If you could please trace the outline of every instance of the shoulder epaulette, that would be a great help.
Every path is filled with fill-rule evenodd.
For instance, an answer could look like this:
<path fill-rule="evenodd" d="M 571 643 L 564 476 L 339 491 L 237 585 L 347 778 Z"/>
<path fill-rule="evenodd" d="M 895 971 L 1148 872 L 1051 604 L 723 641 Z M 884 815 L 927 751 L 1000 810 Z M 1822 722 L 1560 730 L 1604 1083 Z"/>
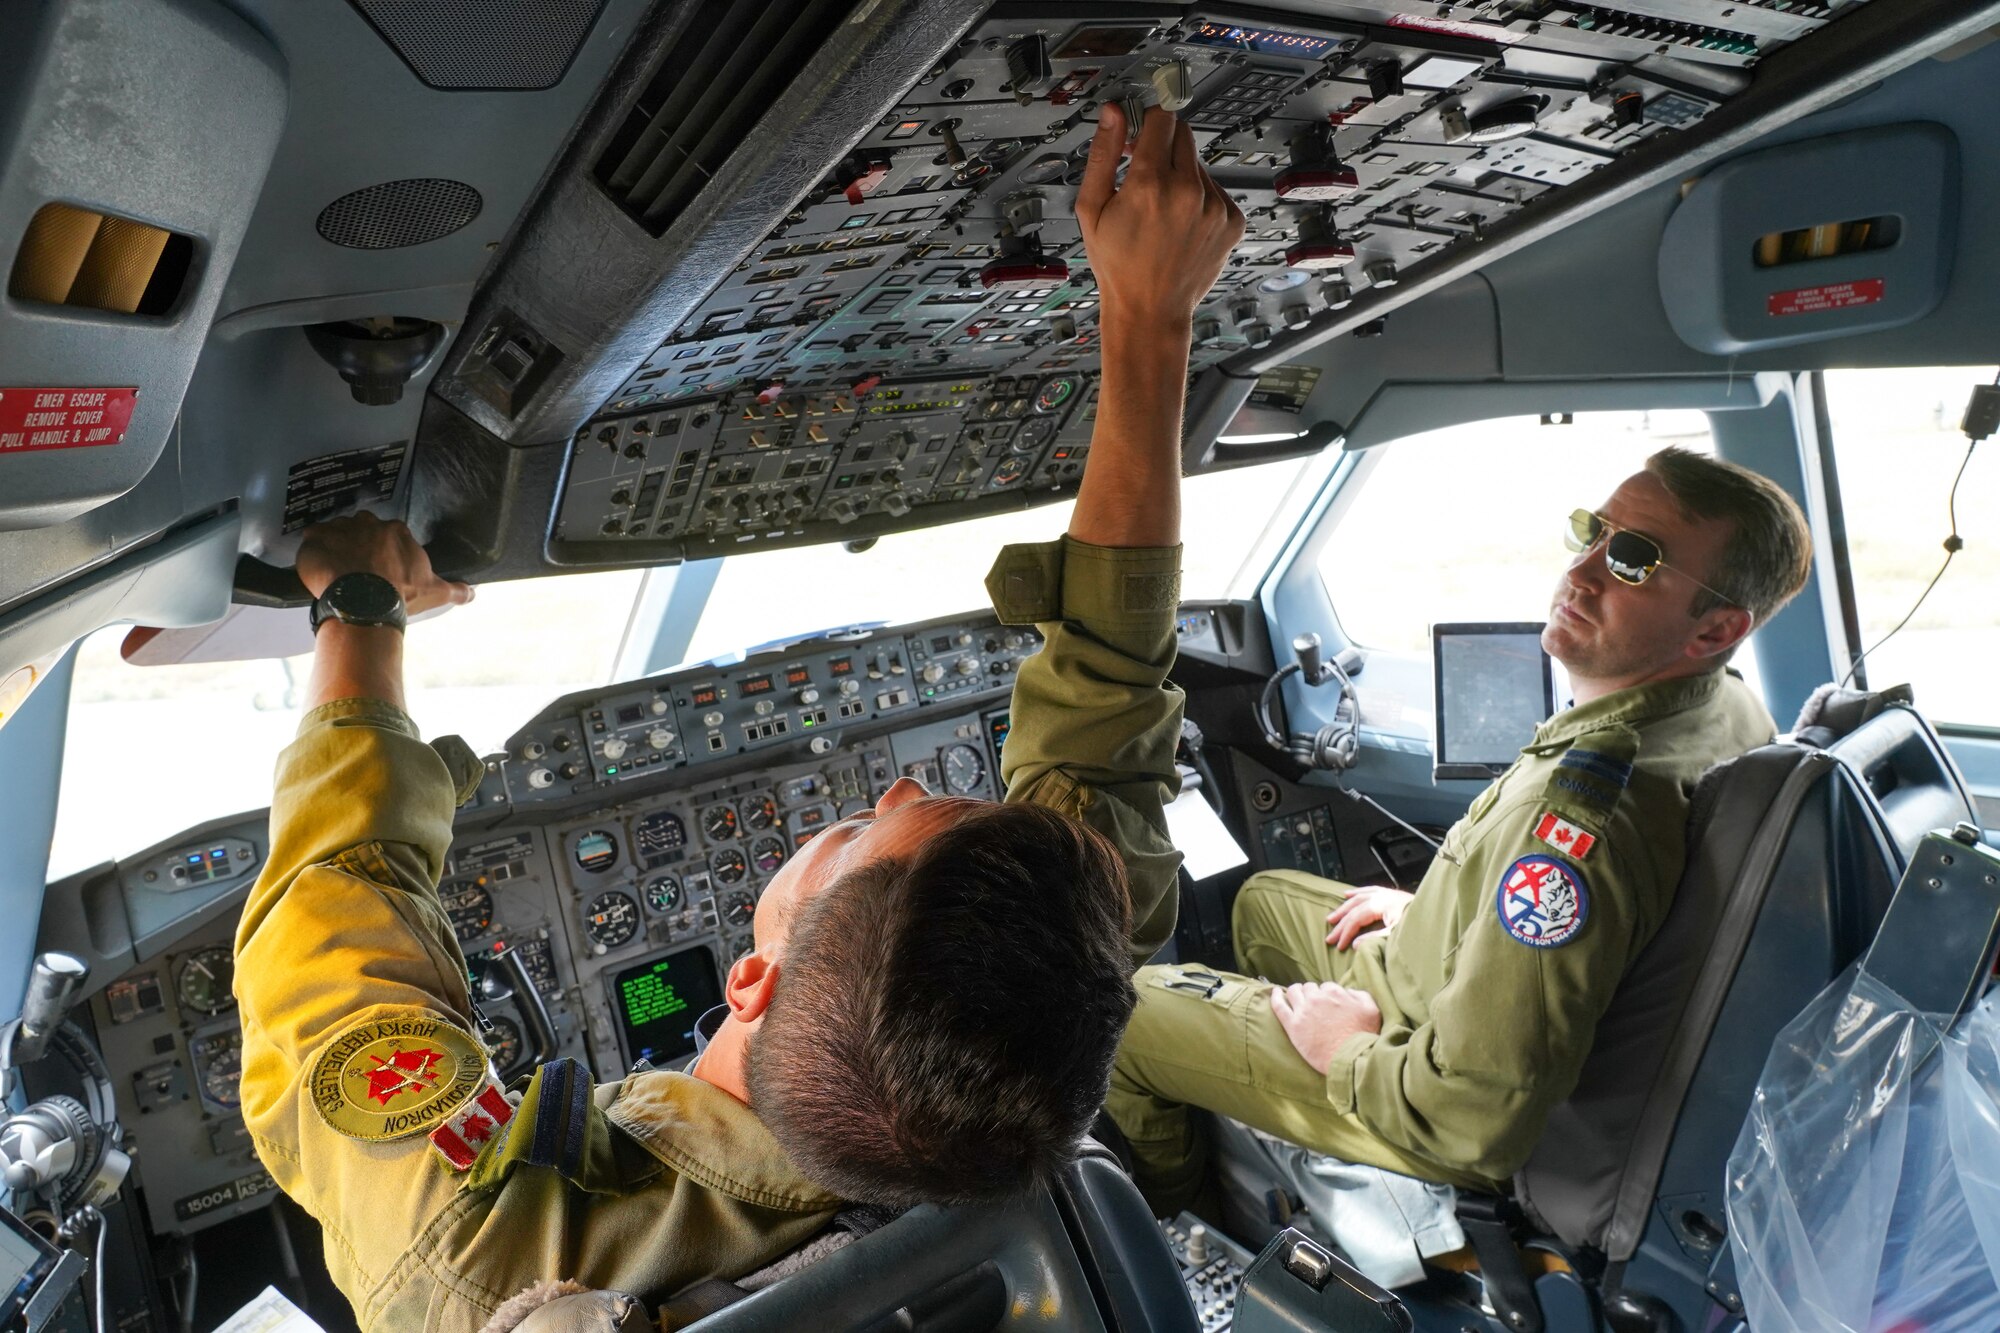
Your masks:
<path fill-rule="evenodd" d="M 1579 736 L 1559 757 L 1542 793 L 1548 809 L 1594 833 L 1602 833 L 1630 781 L 1641 738 L 1637 729 L 1623 725 L 1614 725 Z"/>

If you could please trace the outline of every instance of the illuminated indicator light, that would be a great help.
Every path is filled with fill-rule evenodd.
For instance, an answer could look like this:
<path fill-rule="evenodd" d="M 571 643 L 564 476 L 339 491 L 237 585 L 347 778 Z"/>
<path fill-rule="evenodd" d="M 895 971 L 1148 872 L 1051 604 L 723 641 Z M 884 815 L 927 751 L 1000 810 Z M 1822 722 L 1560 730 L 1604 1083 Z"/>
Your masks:
<path fill-rule="evenodd" d="M 606 771 L 607 775 L 615 775 L 621 770 L 616 766 L 607 766 Z"/>
<path fill-rule="evenodd" d="M 198 865 L 202 863 L 203 859 L 199 853 L 187 855 L 186 859 L 189 864 L 194 865 Z"/>

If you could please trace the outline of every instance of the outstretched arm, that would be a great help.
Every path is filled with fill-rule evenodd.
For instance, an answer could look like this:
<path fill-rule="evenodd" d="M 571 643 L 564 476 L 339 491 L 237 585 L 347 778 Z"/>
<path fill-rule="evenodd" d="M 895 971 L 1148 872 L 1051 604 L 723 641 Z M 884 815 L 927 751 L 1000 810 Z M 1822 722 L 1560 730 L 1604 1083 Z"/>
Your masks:
<path fill-rule="evenodd" d="M 1075 540 L 1107 547 L 1175 546 L 1180 540 L 1179 500 L 1181 424 L 1193 310 L 1213 285 L 1244 228 L 1243 214 L 1201 166 L 1190 127 L 1162 109 L 1151 109 L 1132 149 L 1131 165 L 1121 186 L 1115 178 L 1128 126 L 1116 102 L 1104 105 L 1075 208 L 1100 294 L 1101 384 L 1093 441 L 1068 533 Z"/>
<path fill-rule="evenodd" d="M 342 574 L 362 572 L 377 574 L 395 585 L 412 617 L 440 605 L 465 603 L 473 597 L 471 585 L 443 580 L 432 571 L 427 553 L 405 525 L 362 513 L 309 528 L 296 560 L 297 573 L 311 595 L 317 598 Z M 403 634 L 395 629 L 351 626 L 332 619 L 322 624 L 316 637 L 314 662 L 306 697 L 307 712 L 326 703 L 349 698 L 379 699 L 402 709 L 404 702 L 402 667 Z"/>

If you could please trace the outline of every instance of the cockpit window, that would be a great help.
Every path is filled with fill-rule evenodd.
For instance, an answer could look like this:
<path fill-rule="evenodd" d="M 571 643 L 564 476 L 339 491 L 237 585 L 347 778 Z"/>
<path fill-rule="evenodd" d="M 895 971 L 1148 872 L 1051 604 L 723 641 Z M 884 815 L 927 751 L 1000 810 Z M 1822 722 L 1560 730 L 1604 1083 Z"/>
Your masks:
<path fill-rule="evenodd" d="M 115 625 L 90 637 L 78 649 L 57 818 L 48 874 L 51 879 L 136 850 L 204 820 L 258 808 L 270 802 L 274 761 L 295 733 L 311 657 L 140 667 L 124 663 L 118 651 L 129 627 Z M 643 573 L 634 569 L 481 586 L 475 601 L 413 628 L 406 649 L 410 708 L 426 735 L 458 732 L 481 754 L 500 749 L 510 733 L 556 696 L 609 681 Z"/>
<path fill-rule="evenodd" d="M 1707 453 L 1714 449 L 1706 418 L 1696 410 L 1577 413 L 1569 425 L 1544 424 L 1537 416 L 1490 419 L 1432 431 L 1385 445 L 1322 550 L 1319 569 L 1343 633 L 1365 647 L 1428 658 L 1430 624 L 1457 621 L 1538 621 L 1545 620 L 1557 578 L 1571 557 L 1561 543 L 1566 516 L 1578 506 L 1598 504 L 1650 454 L 1670 444 Z"/>
<path fill-rule="evenodd" d="M 984 578 L 1002 544 L 1052 540 L 1066 528 L 1072 505 L 1065 504 L 888 536 L 864 552 L 850 553 L 838 547 L 816 547 L 749 554 L 726 559 L 689 646 L 688 659 L 698 661 L 776 639 L 857 623 L 906 622 L 985 608 Z M 1252 557 L 1264 557 L 1266 532 L 1287 529 L 1307 497 L 1298 482 L 1309 465 L 1296 459 L 1191 477 L 1183 484 L 1183 599 L 1196 600 L 1248 595 L 1262 571 Z"/>
<path fill-rule="evenodd" d="M 1864 668 L 1871 688 L 1909 682 L 1921 711 L 1938 722 L 2000 726 L 2000 705 L 1992 688 L 1993 662 L 2000 647 L 2000 551 L 2000 456 L 1990 446 L 1971 452 L 1959 426 L 1973 386 L 1995 381 L 1994 366 L 1826 371 L 1824 380 L 1863 649 L 1871 649 Z M 1952 519 L 1947 498 L 1962 463 L 1955 501 L 1957 530 L 1966 542 L 1926 597 L 1924 588 L 1939 572 Z M 1875 648 L 1906 615 L 1909 623 Z"/>

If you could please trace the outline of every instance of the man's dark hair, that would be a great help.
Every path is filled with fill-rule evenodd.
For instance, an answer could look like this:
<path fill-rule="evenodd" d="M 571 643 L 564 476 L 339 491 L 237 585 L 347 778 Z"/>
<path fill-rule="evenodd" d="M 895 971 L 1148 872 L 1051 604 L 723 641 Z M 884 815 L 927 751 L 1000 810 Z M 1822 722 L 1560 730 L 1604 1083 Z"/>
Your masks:
<path fill-rule="evenodd" d="M 843 876 L 804 903 L 790 929 L 776 990 L 749 1055 L 749 1090 L 757 1112 L 806 1176 L 848 1200 L 895 1205 L 1002 1197 L 1045 1181 L 1071 1157 L 1105 1099 L 1115 1048 L 1135 1004 L 1127 946 L 1130 909 L 1123 864 L 1107 840 L 1082 823 L 1038 804 L 995 804 L 970 812 L 903 861 L 878 862 Z"/>
<path fill-rule="evenodd" d="M 1689 611 L 1696 617 L 1727 603 L 1750 611 L 1754 625 L 1761 626 L 1803 588 L 1811 569 L 1811 532 L 1796 502 L 1776 483 L 1749 469 L 1671 445 L 1647 458 L 1644 468 L 1660 480 L 1686 515 L 1695 520 L 1725 520 L 1732 528 L 1717 567 L 1704 577 L 1727 602 L 1699 589 Z"/>

